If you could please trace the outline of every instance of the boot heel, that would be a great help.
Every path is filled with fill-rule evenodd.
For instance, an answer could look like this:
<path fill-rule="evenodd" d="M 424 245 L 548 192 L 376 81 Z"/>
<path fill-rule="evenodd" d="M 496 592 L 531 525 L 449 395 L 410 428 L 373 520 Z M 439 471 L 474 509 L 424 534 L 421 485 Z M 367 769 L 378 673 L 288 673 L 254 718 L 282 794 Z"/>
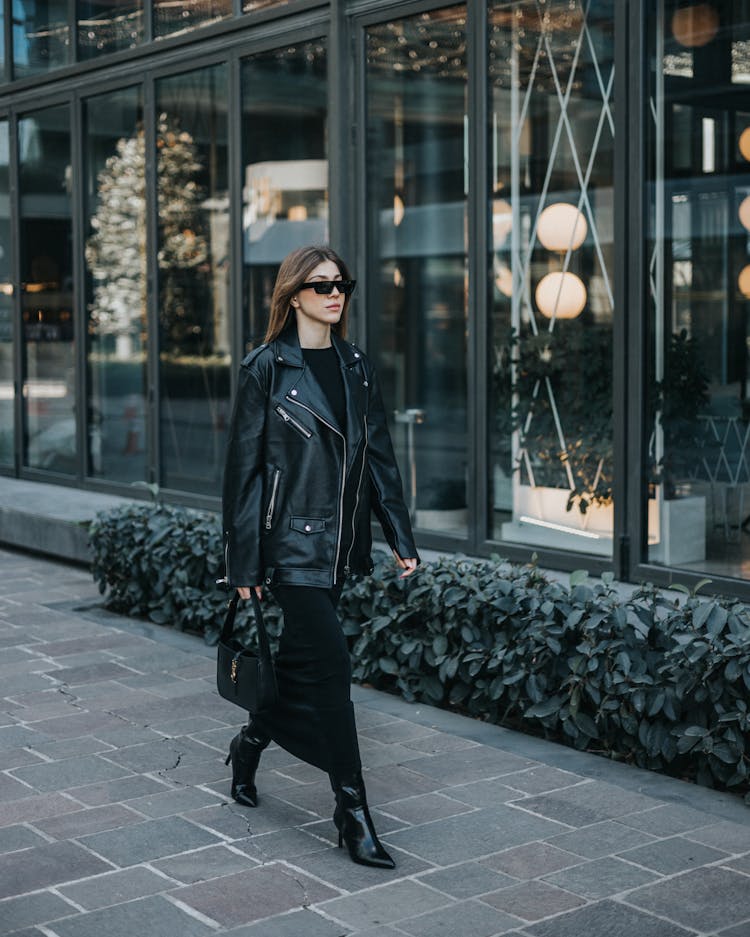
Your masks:
<path fill-rule="evenodd" d="M 227 756 L 225 761 L 225 765 L 228 766 L 231 760 L 231 751 Z"/>
<path fill-rule="evenodd" d="M 342 848 L 343 846 L 343 835 L 341 831 L 342 830 L 339 830 L 338 835 L 338 848 Z"/>

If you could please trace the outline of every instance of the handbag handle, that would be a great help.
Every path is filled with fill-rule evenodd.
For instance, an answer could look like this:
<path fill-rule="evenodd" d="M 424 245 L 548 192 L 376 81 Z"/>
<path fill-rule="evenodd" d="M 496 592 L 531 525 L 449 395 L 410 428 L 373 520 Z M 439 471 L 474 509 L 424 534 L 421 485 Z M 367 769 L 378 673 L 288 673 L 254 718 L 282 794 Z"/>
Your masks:
<path fill-rule="evenodd" d="M 257 629 L 260 656 L 270 659 L 271 652 L 260 603 L 255 590 L 251 589 L 250 595 L 254 606 L 254 613 Z M 228 641 L 231 637 L 234 630 L 235 620 L 239 599 L 239 591 L 235 592 L 229 603 L 220 638 L 222 642 Z"/>

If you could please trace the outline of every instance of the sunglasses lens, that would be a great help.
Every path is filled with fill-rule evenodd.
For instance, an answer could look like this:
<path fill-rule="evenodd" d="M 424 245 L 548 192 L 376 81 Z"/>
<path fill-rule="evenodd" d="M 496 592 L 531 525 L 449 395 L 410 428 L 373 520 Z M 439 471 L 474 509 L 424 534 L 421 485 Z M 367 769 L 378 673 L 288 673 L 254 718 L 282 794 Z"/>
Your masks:
<path fill-rule="evenodd" d="M 333 281 L 318 281 L 313 284 L 314 291 L 320 295 L 327 295 L 332 293 L 334 285 Z"/>

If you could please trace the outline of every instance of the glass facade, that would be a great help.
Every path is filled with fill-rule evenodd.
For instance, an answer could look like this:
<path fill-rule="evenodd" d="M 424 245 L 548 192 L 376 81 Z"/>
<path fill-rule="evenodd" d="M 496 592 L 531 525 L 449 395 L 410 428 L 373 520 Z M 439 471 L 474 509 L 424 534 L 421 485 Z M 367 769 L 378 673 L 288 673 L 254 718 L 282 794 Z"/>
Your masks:
<path fill-rule="evenodd" d="M 614 0 L 594 0 L 586 4 L 495 3 L 489 10 L 490 149 L 489 205 L 492 259 L 487 346 L 492 390 L 488 412 L 490 523 L 493 538 L 611 556 L 613 537 L 612 331 L 614 308 L 613 286 Z"/>
<path fill-rule="evenodd" d="M 529 559 L 557 569 L 614 570 L 621 579 L 694 583 L 706 575 L 718 590 L 750 597 L 750 403 L 750 3 L 614 0 L 489 0 L 483 3 L 332 4 L 323 0 L 121 0 L 68 3 L 13 1 L 7 8 L 0 89 L 0 475 L 53 480 L 132 495 L 131 482 L 159 484 L 173 500 L 217 508 L 237 361 L 263 338 L 277 264 L 296 245 L 328 242 L 346 258 L 360 284 L 352 305 L 351 338 L 365 347 L 378 369 L 407 499 L 422 548 Z"/>
<path fill-rule="evenodd" d="M 648 37 L 650 58 L 648 199 L 649 321 L 646 383 L 648 443 L 644 468 L 648 522 L 648 559 L 654 563 L 744 579 L 750 569 L 750 502 L 744 498 L 750 479 L 750 94 L 750 5 L 743 3 L 690 7 L 662 0 L 652 4 Z"/>
<path fill-rule="evenodd" d="M 466 233 L 467 165 L 465 160 L 467 95 L 466 8 L 460 5 L 372 27 L 367 34 L 367 155 L 368 308 L 378 312 L 368 347 L 379 369 L 387 412 L 392 414 L 391 431 L 401 466 L 413 522 L 420 528 L 462 534 L 467 532 L 467 353 L 468 276 Z"/>
<path fill-rule="evenodd" d="M 327 53 L 325 40 L 314 40 L 246 58 L 242 63 L 243 309 L 243 334 L 247 350 L 262 342 L 270 310 L 270 303 L 276 272 L 281 261 L 291 250 L 309 243 L 328 243 L 327 78 Z"/>

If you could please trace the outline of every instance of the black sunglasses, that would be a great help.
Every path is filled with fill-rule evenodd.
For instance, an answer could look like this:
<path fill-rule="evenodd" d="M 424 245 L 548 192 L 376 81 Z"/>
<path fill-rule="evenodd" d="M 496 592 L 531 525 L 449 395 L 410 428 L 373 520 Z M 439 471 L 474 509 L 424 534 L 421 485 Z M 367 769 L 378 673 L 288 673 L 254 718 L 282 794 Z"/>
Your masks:
<path fill-rule="evenodd" d="M 334 286 L 342 294 L 349 297 L 354 291 L 356 284 L 356 280 L 320 280 L 301 284 L 298 290 L 307 289 L 314 289 L 315 293 L 321 295 L 328 295 L 333 292 Z"/>

